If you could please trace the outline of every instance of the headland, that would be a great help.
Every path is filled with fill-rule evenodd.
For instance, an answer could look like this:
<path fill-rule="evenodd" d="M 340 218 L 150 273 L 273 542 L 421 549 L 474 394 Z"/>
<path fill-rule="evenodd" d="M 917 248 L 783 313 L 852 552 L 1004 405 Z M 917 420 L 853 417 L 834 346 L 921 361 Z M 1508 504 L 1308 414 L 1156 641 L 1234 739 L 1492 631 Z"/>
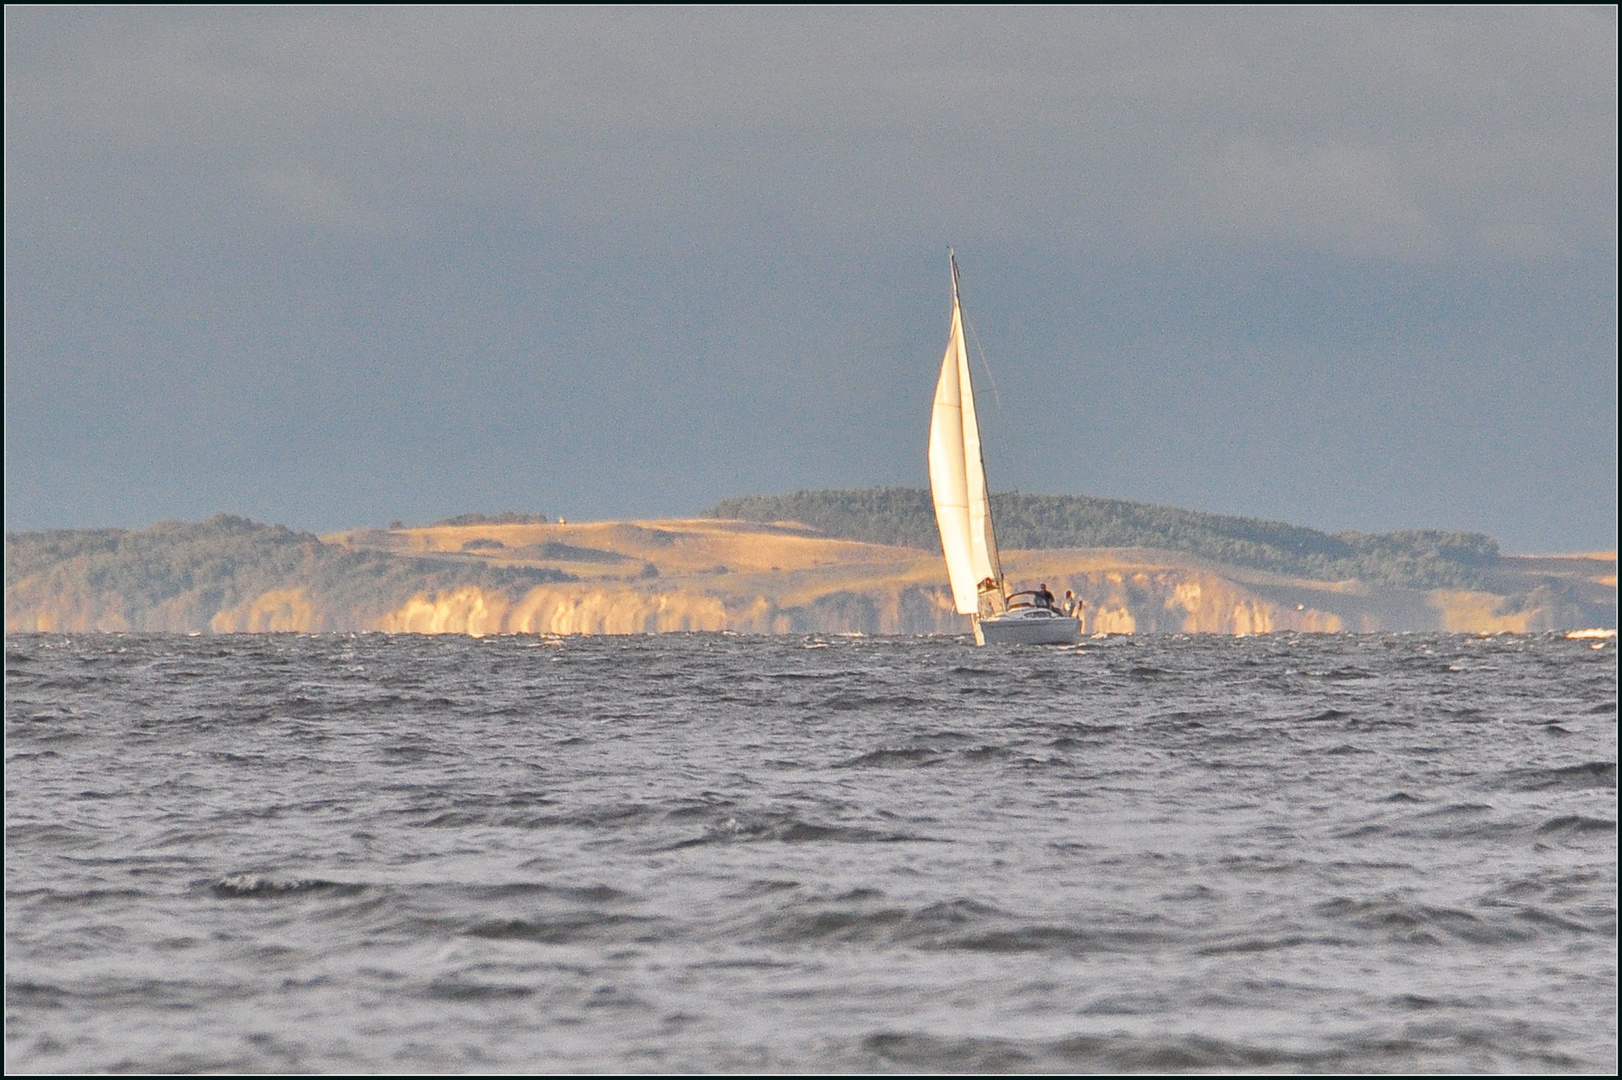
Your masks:
<path fill-rule="evenodd" d="M 798 520 L 754 521 L 731 517 L 568 523 L 521 515 L 469 516 L 434 525 L 352 529 L 319 536 L 223 515 L 198 524 L 166 523 L 141 531 L 110 529 L 7 534 L 6 631 L 316 632 L 615 634 L 676 632 L 925 634 L 967 632 L 967 619 L 954 613 L 940 555 L 910 537 L 918 528 L 907 489 L 870 489 L 865 493 L 798 493 L 849 496 L 889 492 L 886 513 L 815 526 Z M 1000 506 L 1012 534 L 1051 542 L 1003 550 L 1009 581 L 1073 591 L 1083 600 L 1086 633 L 1218 633 L 1382 631 L 1530 632 L 1616 626 L 1616 557 L 1614 551 L 1565 556 L 1502 556 L 1488 538 L 1447 534 L 1329 535 L 1191 512 L 1189 519 L 1146 518 L 1161 532 L 1112 524 L 1117 538 L 1163 540 L 1160 544 L 1054 546 L 1077 530 L 1034 531 Z M 887 529 L 912 543 L 875 542 Z M 875 539 L 829 535 L 865 531 Z"/>

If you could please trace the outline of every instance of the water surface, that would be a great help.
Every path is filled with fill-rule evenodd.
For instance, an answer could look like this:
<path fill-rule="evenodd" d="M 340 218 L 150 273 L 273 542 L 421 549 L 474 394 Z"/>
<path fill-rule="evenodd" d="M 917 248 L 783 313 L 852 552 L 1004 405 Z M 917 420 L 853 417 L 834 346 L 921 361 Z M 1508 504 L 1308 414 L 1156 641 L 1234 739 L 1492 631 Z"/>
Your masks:
<path fill-rule="evenodd" d="M 1539 636 L 1281 635 L 1117 637 L 1072 648 L 979 649 L 950 638 L 239 636 L 10 636 L 7 644 L 6 1064 L 13 1071 L 954 1070 L 1613 1071 L 1616 1064 L 1616 662 L 1614 645 Z"/>

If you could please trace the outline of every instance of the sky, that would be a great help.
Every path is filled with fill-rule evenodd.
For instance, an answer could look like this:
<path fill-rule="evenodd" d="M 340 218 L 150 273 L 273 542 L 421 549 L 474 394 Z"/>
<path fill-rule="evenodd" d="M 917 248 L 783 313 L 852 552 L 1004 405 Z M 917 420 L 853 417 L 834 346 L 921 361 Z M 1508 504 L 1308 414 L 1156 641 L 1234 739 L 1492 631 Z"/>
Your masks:
<path fill-rule="evenodd" d="M 926 426 L 951 312 L 946 248 L 959 255 L 992 489 L 1115 497 L 1334 529 L 1485 531 L 1522 553 L 1615 549 L 1617 528 L 1617 15 L 1614 8 L 219 8 L 5 7 L 5 514 L 7 530 L 148 524 L 226 511 L 315 531 L 512 510 L 586 519 L 691 515 L 728 496 L 876 485 L 927 486 Z"/>

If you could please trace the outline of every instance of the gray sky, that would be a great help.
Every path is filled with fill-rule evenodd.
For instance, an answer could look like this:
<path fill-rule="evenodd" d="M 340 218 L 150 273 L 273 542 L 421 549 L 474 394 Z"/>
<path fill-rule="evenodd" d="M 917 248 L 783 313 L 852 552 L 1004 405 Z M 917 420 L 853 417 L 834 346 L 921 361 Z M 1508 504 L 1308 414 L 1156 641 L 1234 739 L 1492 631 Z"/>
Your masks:
<path fill-rule="evenodd" d="M 6 7 L 6 528 L 143 524 L 228 510 L 313 530 L 510 509 L 582 518 L 690 514 L 728 495 L 878 484 L 926 485 L 925 430 L 949 315 L 945 246 L 958 248 L 967 305 L 1002 403 L 978 371 L 993 488 L 1105 495 L 1340 529 L 1448 528 L 1489 531 L 1515 551 L 1616 546 L 1616 14 L 1614 8 L 1276 9 L 86 9 Z"/>

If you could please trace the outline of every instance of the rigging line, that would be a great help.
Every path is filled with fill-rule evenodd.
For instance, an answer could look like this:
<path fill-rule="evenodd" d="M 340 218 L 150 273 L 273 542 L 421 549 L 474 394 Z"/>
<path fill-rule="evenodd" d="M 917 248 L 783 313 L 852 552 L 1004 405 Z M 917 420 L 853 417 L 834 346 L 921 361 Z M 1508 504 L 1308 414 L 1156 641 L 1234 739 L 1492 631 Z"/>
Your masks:
<path fill-rule="evenodd" d="M 1000 411 L 1005 412 L 1006 410 L 989 363 L 989 359 L 978 336 L 977 331 L 965 310 L 962 314 L 963 321 L 973 340 L 994 397 Z"/>
<path fill-rule="evenodd" d="M 1006 420 L 1006 410 L 989 363 L 989 359 L 978 336 L 977 331 L 969 317 L 965 306 L 962 302 L 959 269 L 955 256 L 955 250 L 949 246 L 948 250 L 952 273 L 953 297 L 964 325 L 973 339 L 974 344 L 980 355 L 981 363 L 1001 415 Z"/>

